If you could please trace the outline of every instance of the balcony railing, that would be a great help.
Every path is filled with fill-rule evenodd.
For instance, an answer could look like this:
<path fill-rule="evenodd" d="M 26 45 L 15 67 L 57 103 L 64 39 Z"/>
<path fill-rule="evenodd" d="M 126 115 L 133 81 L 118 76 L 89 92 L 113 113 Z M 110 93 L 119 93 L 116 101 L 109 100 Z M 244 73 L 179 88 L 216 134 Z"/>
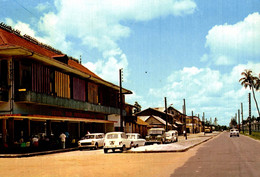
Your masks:
<path fill-rule="evenodd" d="M 120 109 L 118 108 L 111 107 L 93 104 L 86 102 L 79 101 L 71 99 L 56 97 L 45 94 L 32 92 L 33 91 L 25 91 L 23 92 L 17 92 L 15 98 L 15 102 L 20 102 L 45 105 L 61 107 L 62 108 L 73 109 L 77 110 L 94 112 L 98 113 L 109 114 L 120 114 Z"/>

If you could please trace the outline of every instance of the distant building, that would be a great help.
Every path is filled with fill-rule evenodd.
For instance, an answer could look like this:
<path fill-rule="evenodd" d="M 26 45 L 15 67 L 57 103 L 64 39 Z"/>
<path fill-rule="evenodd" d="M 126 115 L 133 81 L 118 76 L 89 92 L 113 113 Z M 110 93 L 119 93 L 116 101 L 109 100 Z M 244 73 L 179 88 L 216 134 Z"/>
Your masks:
<path fill-rule="evenodd" d="M 120 115 L 119 100 L 119 86 L 113 84 L 104 80 L 83 66 L 78 60 L 74 59 L 51 47 L 40 43 L 36 40 L 26 35 L 20 35 L 20 32 L 12 29 L 12 28 L 1 23 L 0 28 L 0 136 L 0 141 L 11 146 L 21 138 L 28 142 L 32 135 L 41 134 L 49 137 L 52 136 L 57 139 L 61 132 L 67 132 L 70 139 L 76 140 L 83 136 L 87 131 L 92 132 L 103 132 L 114 131 L 114 123 L 118 123 L 118 119 L 108 118 L 112 115 Z M 123 94 L 131 94 L 132 92 L 123 88 Z"/>
<path fill-rule="evenodd" d="M 144 121 L 150 124 L 149 125 L 148 127 L 158 127 L 167 129 L 166 128 L 166 113 L 164 108 L 148 108 L 144 110 L 137 113 L 136 112 L 136 116 L 140 118 Z M 169 113 L 167 113 L 167 122 L 168 130 L 177 129 L 178 129 L 178 125 L 177 125 L 178 123 L 182 124 L 179 122 L 177 123 L 176 119 L 175 119 L 173 114 Z"/>
<path fill-rule="evenodd" d="M 193 116 L 186 116 L 186 125 L 187 133 L 198 133 L 202 131 L 202 124 L 200 119 L 198 118 L 200 117 L 195 116 L 191 117 Z"/>

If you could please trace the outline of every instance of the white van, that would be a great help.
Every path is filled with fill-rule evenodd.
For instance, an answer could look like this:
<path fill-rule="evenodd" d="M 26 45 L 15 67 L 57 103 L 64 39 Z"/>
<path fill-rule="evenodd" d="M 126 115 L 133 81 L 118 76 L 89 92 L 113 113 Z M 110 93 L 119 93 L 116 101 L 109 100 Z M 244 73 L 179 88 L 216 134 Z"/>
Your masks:
<path fill-rule="evenodd" d="M 166 142 L 168 143 L 177 142 L 178 140 L 178 131 L 176 130 L 171 130 L 165 133 L 166 135 Z"/>
<path fill-rule="evenodd" d="M 104 153 L 107 153 L 110 148 L 114 153 L 117 148 L 123 152 L 127 150 L 125 149 L 131 149 L 132 145 L 132 142 L 128 139 L 127 138 L 126 134 L 123 132 L 110 132 L 105 135 L 104 146 L 103 145 Z"/>

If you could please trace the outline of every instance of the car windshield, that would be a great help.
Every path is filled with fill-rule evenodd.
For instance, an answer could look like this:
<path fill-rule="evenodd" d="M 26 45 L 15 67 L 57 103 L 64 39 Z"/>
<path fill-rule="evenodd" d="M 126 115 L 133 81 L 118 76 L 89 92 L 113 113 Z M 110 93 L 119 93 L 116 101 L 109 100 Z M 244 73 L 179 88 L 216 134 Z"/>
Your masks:
<path fill-rule="evenodd" d="M 118 138 L 118 134 L 108 134 L 106 138 L 109 139 L 117 139 Z"/>
<path fill-rule="evenodd" d="M 166 131 L 165 135 L 166 133 L 166 137 L 170 137 L 171 135 L 171 133 L 167 133 Z"/>
<path fill-rule="evenodd" d="M 87 135 L 83 138 L 86 139 L 94 139 L 95 135 Z"/>

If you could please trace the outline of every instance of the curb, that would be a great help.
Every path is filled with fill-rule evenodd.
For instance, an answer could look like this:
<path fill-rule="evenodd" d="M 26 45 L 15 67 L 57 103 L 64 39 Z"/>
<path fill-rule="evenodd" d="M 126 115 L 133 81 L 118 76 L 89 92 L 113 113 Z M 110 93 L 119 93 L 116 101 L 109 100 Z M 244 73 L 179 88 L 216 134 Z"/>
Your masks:
<path fill-rule="evenodd" d="M 41 155 L 44 155 L 56 153 L 60 153 L 65 152 L 78 150 L 78 147 L 73 148 L 62 149 L 54 150 L 47 151 L 35 152 L 31 153 L 15 154 L 0 154 L 0 158 L 15 158 L 30 157 Z"/>

